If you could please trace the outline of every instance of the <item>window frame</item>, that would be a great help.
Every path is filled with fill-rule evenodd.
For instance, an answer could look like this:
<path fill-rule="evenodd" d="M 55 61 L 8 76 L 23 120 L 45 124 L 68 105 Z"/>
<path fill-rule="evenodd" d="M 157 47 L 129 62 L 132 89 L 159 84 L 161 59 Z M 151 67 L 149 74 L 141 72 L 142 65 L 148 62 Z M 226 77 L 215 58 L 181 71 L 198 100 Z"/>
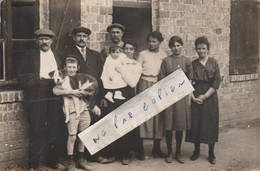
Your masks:
<path fill-rule="evenodd" d="M 39 28 L 40 21 L 39 14 L 39 0 L 3 0 L 1 6 L 2 13 L 1 14 L 2 35 L 2 38 L 0 39 L 3 43 L 3 64 L 4 70 L 3 77 L 5 78 L 0 80 L 0 86 L 5 85 L 16 84 L 18 83 L 16 77 L 15 79 L 14 70 L 14 64 L 13 47 L 13 43 L 16 42 L 26 42 L 30 41 L 31 42 L 35 41 L 35 39 L 14 39 L 12 33 L 12 8 L 11 6 L 13 2 L 26 2 L 33 3 L 36 8 L 36 16 L 34 16 L 34 22 L 36 26 L 35 30 Z"/>
<path fill-rule="evenodd" d="M 236 11 L 231 11 L 238 7 L 247 3 L 247 6 L 242 6 L 243 9 L 244 7 L 244 11 L 240 11 L 243 18 L 244 17 L 248 17 L 245 9 L 256 10 L 256 19 L 258 24 L 256 27 L 258 28 L 254 31 L 256 31 L 257 35 L 255 38 L 259 40 L 256 40 L 258 47 L 260 44 L 260 2 L 243 0 L 241 1 L 235 0 L 231 0 L 231 10 L 230 16 L 231 14 L 230 25 L 230 51 L 229 70 L 230 82 L 245 81 L 251 80 L 255 80 L 259 79 L 259 64 L 260 50 L 259 48 L 255 48 L 253 52 L 255 52 L 255 56 L 252 58 L 247 52 L 250 48 L 246 46 L 245 47 L 243 43 L 237 43 L 236 44 L 237 40 L 246 42 L 247 40 L 248 42 L 248 33 L 247 28 L 241 27 L 236 28 L 241 30 L 235 30 L 236 26 L 240 24 L 235 22 L 238 18 L 238 16 L 234 15 Z M 237 44 L 239 47 L 239 45 L 243 48 L 243 53 L 241 53 L 241 56 L 237 56 L 236 53 L 237 46 L 233 46 Z M 251 61 L 257 61 L 256 65 L 252 66 L 257 69 L 253 72 L 252 67 L 249 62 Z M 255 3 L 257 4 L 257 5 L 256 9 L 250 8 L 249 7 L 253 5 L 248 3 Z M 239 36 L 234 33 L 240 33 L 241 37 L 231 37 L 234 36 Z M 237 3 L 240 3 L 239 6 L 236 7 Z"/>

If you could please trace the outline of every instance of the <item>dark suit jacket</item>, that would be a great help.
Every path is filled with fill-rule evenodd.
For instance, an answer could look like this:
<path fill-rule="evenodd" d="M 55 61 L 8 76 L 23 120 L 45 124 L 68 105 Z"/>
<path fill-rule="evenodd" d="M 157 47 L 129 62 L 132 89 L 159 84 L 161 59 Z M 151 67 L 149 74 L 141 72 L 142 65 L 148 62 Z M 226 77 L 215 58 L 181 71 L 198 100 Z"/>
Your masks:
<path fill-rule="evenodd" d="M 21 57 L 21 63 L 18 70 L 18 79 L 24 89 L 25 95 L 24 99 L 29 102 L 35 100 L 44 99 L 53 97 L 52 90 L 52 89 L 55 85 L 53 80 L 52 79 L 48 80 L 44 79 L 45 80 L 41 80 L 39 77 L 40 67 L 40 49 L 36 48 L 35 49 L 31 49 L 25 52 Z M 58 68 L 59 70 L 61 67 L 62 62 L 60 56 L 57 52 L 53 51 L 54 57 L 55 57 Z"/>
<path fill-rule="evenodd" d="M 79 73 L 85 73 L 90 75 L 94 77 L 95 79 L 100 80 L 101 75 L 103 68 L 103 64 L 101 60 L 100 55 L 98 52 L 88 48 L 86 48 L 86 61 L 84 61 L 84 59 L 81 53 L 75 45 L 72 46 L 65 49 L 65 55 L 67 55 L 71 54 L 77 56 L 78 59 L 80 64 L 80 68 Z"/>

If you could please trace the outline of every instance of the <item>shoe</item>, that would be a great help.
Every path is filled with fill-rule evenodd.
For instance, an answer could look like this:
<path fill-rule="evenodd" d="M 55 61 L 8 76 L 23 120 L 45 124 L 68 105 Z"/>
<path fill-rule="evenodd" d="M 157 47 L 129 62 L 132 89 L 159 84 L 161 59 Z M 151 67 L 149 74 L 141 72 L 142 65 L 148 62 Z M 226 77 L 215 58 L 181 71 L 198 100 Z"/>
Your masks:
<path fill-rule="evenodd" d="M 176 152 L 175 157 L 175 158 L 180 164 L 184 164 L 184 159 L 183 159 L 181 154 L 177 154 Z"/>
<path fill-rule="evenodd" d="M 113 96 L 112 92 L 108 92 L 104 97 L 112 103 L 114 103 Z"/>
<path fill-rule="evenodd" d="M 146 160 L 145 159 L 145 154 L 143 152 L 139 152 L 137 158 L 142 161 Z"/>
<path fill-rule="evenodd" d="M 172 154 L 168 154 L 170 155 L 167 155 L 166 160 L 165 158 L 166 163 L 172 163 L 173 158 Z"/>
<path fill-rule="evenodd" d="M 76 163 L 76 168 L 78 168 L 82 169 L 86 171 L 92 171 L 93 170 L 91 166 L 87 165 L 88 164 L 84 161 L 86 160 L 78 160 L 77 165 Z"/>
<path fill-rule="evenodd" d="M 157 158 L 156 157 L 166 158 L 167 155 L 160 150 L 158 151 L 153 151 L 155 150 L 152 151 L 153 157 Z"/>
<path fill-rule="evenodd" d="M 123 97 L 123 96 L 121 91 L 115 91 L 114 98 L 114 99 L 125 100 L 127 98 Z"/>
<path fill-rule="evenodd" d="M 199 157 L 199 152 L 195 152 L 195 150 L 190 158 L 190 160 L 194 161 L 198 159 Z"/>
<path fill-rule="evenodd" d="M 76 171 L 75 165 L 74 161 L 69 161 L 67 167 L 67 171 Z"/>
<path fill-rule="evenodd" d="M 35 168 L 30 168 L 29 171 L 37 171 L 37 169 Z"/>
<path fill-rule="evenodd" d="M 128 165 L 129 163 L 129 159 L 127 157 L 123 157 L 121 162 L 122 162 L 123 165 Z"/>
<path fill-rule="evenodd" d="M 114 163 L 116 161 L 116 157 L 113 155 L 111 156 L 107 159 L 111 162 L 109 163 Z"/>
<path fill-rule="evenodd" d="M 216 162 L 216 158 L 214 154 L 209 154 L 209 156 L 208 160 L 211 164 L 215 164 Z"/>
<path fill-rule="evenodd" d="M 112 163 L 109 159 L 102 157 L 104 156 L 99 156 L 96 160 L 98 163 L 103 164 Z"/>
<path fill-rule="evenodd" d="M 65 166 L 60 163 L 56 164 L 53 168 L 56 170 L 65 171 L 66 170 Z"/>

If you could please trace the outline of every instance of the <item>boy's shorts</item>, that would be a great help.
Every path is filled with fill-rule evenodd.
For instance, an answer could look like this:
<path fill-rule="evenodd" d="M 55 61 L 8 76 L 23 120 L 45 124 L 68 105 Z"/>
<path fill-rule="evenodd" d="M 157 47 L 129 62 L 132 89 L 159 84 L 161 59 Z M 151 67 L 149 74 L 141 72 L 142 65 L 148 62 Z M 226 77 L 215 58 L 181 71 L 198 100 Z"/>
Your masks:
<path fill-rule="evenodd" d="M 79 118 L 76 118 L 76 112 L 74 112 L 69 115 L 69 122 L 67 124 L 68 131 L 69 135 L 75 135 L 79 132 L 83 131 L 90 126 L 90 124 L 91 120 L 89 111 L 86 111 L 86 110 L 80 114 Z"/>

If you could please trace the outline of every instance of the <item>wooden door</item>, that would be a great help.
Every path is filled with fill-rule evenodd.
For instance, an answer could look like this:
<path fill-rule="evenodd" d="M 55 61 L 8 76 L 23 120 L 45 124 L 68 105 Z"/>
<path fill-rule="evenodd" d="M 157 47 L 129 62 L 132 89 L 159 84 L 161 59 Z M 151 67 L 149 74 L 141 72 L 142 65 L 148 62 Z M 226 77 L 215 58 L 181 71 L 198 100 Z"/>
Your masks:
<path fill-rule="evenodd" d="M 72 39 L 71 30 L 75 27 L 80 26 L 80 15 L 81 13 L 80 8 L 80 4 L 81 0 L 51 0 L 50 3 L 50 28 L 56 33 L 57 37 L 55 44 L 54 42 L 55 49 L 57 49 L 61 50 L 66 46 L 67 46 L 72 43 Z"/>

